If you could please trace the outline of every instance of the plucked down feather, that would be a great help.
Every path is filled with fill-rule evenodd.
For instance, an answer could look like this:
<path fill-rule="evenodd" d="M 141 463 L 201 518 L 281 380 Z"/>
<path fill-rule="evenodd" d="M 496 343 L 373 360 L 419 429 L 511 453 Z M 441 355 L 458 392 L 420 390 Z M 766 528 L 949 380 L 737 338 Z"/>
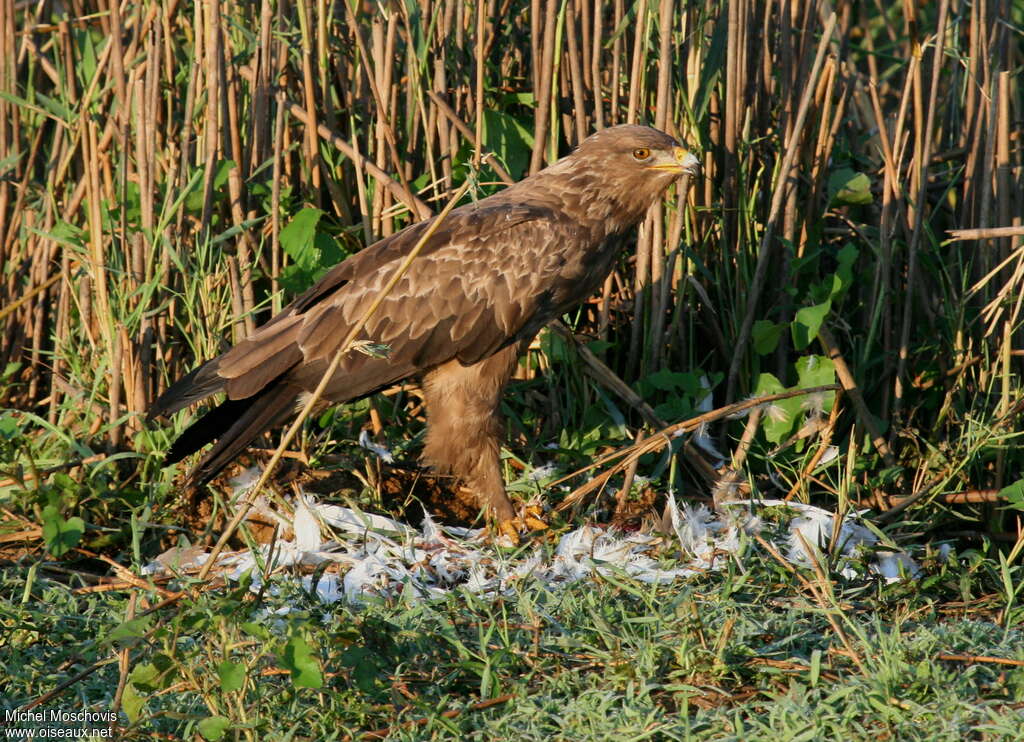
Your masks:
<path fill-rule="evenodd" d="M 493 195 L 451 211 L 356 338 L 390 347 L 386 359 L 349 351 L 330 380 L 323 397 L 334 404 L 358 399 L 412 376 L 422 377 L 428 422 L 424 459 L 439 471 L 457 476 L 500 523 L 516 516 L 503 484 L 498 457 L 503 426 L 498 411 L 501 394 L 523 346 L 547 323 L 577 305 L 598 288 L 613 267 L 620 240 L 612 239 L 634 227 L 677 177 L 697 172 L 697 160 L 664 132 L 641 126 L 619 126 L 598 131 L 557 163 Z M 303 395 L 316 387 L 353 323 L 357 322 L 431 224 L 430 218 L 379 241 L 335 266 L 316 284 L 243 341 L 184 376 L 165 391 L 149 411 L 150 418 L 170 414 L 221 391 L 227 399 L 193 423 L 173 444 L 164 461 L 168 466 L 214 442 L 188 474 L 193 487 L 210 480 L 262 432 L 289 419 Z"/>

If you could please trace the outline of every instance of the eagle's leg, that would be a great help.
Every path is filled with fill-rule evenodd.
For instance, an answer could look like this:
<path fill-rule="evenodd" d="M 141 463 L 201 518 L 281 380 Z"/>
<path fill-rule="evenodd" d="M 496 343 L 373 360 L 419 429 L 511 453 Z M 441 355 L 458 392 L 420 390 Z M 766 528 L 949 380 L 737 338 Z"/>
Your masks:
<path fill-rule="evenodd" d="M 504 422 L 499 411 L 502 392 L 514 369 L 519 349 L 518 344 L 503 349 L 494 355 L 475 364 L 465 366 L 455 359 L 434 368 L 426 374 L 423 385 L 428 424 L 423 459 L 440 473 L 449 473 L 460 479 L 476 496 L 481 507 L 499 523 L 507 523 L 516 516 L 505 489 L 500 463 L 500 448 Z"/>

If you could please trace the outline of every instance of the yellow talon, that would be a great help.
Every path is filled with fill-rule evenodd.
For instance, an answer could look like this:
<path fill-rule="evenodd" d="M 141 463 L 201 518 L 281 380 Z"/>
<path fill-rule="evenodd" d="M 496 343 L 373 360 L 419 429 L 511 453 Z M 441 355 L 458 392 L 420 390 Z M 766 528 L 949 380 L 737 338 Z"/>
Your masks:
<path fill-rule="evenodd" d="M 518 518 L 514 518 L 498 523 L 497 527 L 499 544 L 503 546 L 518 546 L 520 542 L 519 535 Z"/>

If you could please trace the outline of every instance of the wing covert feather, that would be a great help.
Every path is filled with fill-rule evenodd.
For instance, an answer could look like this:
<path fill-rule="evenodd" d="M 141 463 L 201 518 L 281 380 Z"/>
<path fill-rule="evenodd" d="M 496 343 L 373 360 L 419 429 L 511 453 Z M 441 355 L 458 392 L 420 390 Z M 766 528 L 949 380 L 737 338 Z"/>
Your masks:
<path fill-rule="evenodd" d="M 336 402 L 357 398 L 452 358 L 471 364 L 538 329 L 538 314 L 549 310 L 553 262 L 550 256 L 576 235 L 565 216 L 541 205 L 513 203 L 497 199 L 455 209 L 425 244 L 408 270 L 382 302 L 355 340 L 388 345 L 391 353 L 384 359 L 353 351 L 346 355 L 328 389 L 328 398 Z M 381 241 L 340 263 L 253 335 L 212 362 L 231 399 L 248 398 L 281 378 L 300 388 L 312 389 L 352 327 L 365 313 L 430 225 L 424 221 Z"/>
<path fill-rule="evenodd" d="M 339 375 L 353 379 L 351 390 L 337 383 L 336 398 L 368 394 L 365 384 L 378 380 L 382 386 L 456 357 L 468 364 L 486 357 L 518 339 L 547 304 L 549 276 L 537 268 L 551 263 L 540 258 L 566 237 L 555 216 L 535 208 L 478 209 L 484 217 L 471 211 L 460 215 L 445 229 L 439 230 L 378 308 L 356 340 L 388 345 L 390 352 L 386 360 L 352 351 L 342 362 Z M 308 302 L 297 338 L 304 364 L 331 359 L 353 323 L 359 319 L 386 284 L 399 263 L 393 260 L 384 264 L 368 261 L 346 281 L 315 303 Z M 442 238 L 445 244 L 432 244 Z"/>

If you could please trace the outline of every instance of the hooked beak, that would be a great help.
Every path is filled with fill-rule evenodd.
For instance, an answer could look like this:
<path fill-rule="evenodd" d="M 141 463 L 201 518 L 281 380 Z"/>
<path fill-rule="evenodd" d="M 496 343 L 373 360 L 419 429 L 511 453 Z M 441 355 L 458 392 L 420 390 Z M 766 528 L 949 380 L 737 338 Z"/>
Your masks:
<path fill-rule="evenodd" d="M 682 147 L 675 147 L 672 154 L 672 158 L 664 157 L 657 163 L 647 166 L 650 169 L 679 174 L 685 174 L 689 176 L 696 176 L 700 171 L 700 164 L 698 159 L 691 153 L 686 150 Z"/>

